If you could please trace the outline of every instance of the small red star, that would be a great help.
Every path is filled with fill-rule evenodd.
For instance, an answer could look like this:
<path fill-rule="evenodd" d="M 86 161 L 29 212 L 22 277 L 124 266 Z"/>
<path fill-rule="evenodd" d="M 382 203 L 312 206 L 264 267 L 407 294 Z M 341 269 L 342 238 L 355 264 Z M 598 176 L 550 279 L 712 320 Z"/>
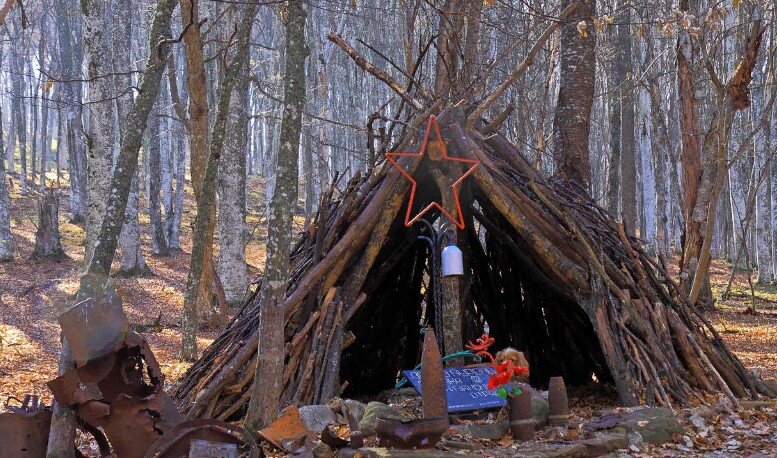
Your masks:
<path fill-rule="evenodd" d="M 464 179 L 474 172 L 479 163 L 477 160 L 448 156 L 446 145 L 440 133 L 440 129 L 435 116 L 431 116 L 427 124 L 421 148 L 418 152 L 389 152 L 385 153 L 386 158 L 411 184 L 411 190 L 404 223 L 406 227 L 410 227 L 425 214 L 436 207 L 440 212 L 460 229 L 465 228 L 465 223 L 461 208 L 459 197 L 459 188 Z M 439 146 L 440 157 L 436 157 L 437 149 L 428 155 L 431 160 L 436 161 L 440 160 L 468 164 L 468 168 L 450 187 L 455 205 L 456 217 L 447 211 L 436 200 L 430 203 L 411 218 L 411 213 L 415 197 L 417 182 L 403 167 L 399 165 L 396 158 L 401 157 L 416 157 L 421 158 L 427 151 L 430 141 L 429 137 L 433 130 L 435 138 L 434 143 Z"/>

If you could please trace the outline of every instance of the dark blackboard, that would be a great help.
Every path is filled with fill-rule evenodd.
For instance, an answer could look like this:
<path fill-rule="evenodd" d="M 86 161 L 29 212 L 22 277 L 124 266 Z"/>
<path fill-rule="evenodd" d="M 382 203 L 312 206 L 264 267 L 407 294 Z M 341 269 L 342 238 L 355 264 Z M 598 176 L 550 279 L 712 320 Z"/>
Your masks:
<path fill-rule="evenodd" d="M 500 407 L 506 405 L 506 400 L 498 396 L 495 390 L 487 390 L 489 375 L 496 373 L 492 367 L 476 367 L 474 368 L 450 368 L 444 369 L 448 408 L 449 413 Z M 415 370 L 402 371 L 418 393 L 422 393 L 420 370 Z"/>

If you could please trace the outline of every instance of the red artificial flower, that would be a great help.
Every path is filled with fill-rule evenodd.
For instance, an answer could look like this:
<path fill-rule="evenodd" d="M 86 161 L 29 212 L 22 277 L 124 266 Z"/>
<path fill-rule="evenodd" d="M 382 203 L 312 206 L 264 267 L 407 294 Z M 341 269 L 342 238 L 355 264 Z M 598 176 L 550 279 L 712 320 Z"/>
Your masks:
<path fill-rule="evenodd" d="M 510 380 L 511 377 L 510 372 L 502 371 L 490 376 L 489 378 L 488 387 L 489 390 L 492 390 L 500 386 L 507 384 Z"/>
<path fill-rule="evenodd" d="M 514 373 L 517 376 L 529 375 L 529 371 L 528 367 L 521 366 L 513 367 Z"/>

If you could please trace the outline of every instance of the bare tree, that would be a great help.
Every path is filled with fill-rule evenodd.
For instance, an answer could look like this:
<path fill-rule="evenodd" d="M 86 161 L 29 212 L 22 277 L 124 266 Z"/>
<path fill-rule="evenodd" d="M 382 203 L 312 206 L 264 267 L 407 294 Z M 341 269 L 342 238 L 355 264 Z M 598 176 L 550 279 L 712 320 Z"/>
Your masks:
<path fill-rule="evenodd" d="M 276 171 L 277 175 L 275 189 L 269 206 L 268 225 L 267 257 L 260 295 L 261 328 L 255 376 L 245 423 L 249 430 L 256 431 L 275 418 L 279 410 L 284 361 L 284 323 L 283 300 L 289 280 L 289 256 L 291 248 L 292 214 L 297 198 L 298 162 L 302 113 L 306 98 L 305 77 L 305 61 L 309 52 L 305 39 L 305 26 L 307 14 L 301 0 L 289 0 L 284 24 L 286 33 L 283 113 Z"/>

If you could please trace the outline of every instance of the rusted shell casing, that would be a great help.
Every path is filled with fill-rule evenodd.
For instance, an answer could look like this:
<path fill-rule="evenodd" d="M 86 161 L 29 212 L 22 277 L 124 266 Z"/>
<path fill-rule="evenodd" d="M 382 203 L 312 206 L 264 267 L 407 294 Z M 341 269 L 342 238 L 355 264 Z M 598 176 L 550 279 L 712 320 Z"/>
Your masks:
<path fill-rule="evenodd" d="M 439 419 L 441 418 L 448 419 L 447 406 L 446 383 L 443 368 L 442 359 L 433 328 L 428 328 L 424 335 L 424 339 L 421 363 L 421 377 L 422 399 L 423 418 L 428 419 L 435 418 Z"/>
<path fill-rule="evenodd" d="M 510 428 L 514 438 L 523 441 L 531 440 L 533 438 L 535 429 L 535 421 L 532 414 L 531 395 L 528 390 L 524 390 L 518 395 L 512 395 L 508 396 L 508 401 L 510 409 Z"/>
<path fill-rule="evenodd" d="M 549 384 L 548 396 L 549 408 L 549 422 L 551 426 L 566 426 L 568 422 L 569 417 L 568 396 L 564 381 L 562 377 L 551 377 Z"/>
<path fill-rule="evenodd" d="M 20 408 L 13 408 L 6 404 L 9 412 L 0 414 L 0 457 L 20 457 L 41 458 L 45 457 L 52 415 L 51 411 L 47 406 L 39 404 L 38 396 L 27 395 Z"/>

